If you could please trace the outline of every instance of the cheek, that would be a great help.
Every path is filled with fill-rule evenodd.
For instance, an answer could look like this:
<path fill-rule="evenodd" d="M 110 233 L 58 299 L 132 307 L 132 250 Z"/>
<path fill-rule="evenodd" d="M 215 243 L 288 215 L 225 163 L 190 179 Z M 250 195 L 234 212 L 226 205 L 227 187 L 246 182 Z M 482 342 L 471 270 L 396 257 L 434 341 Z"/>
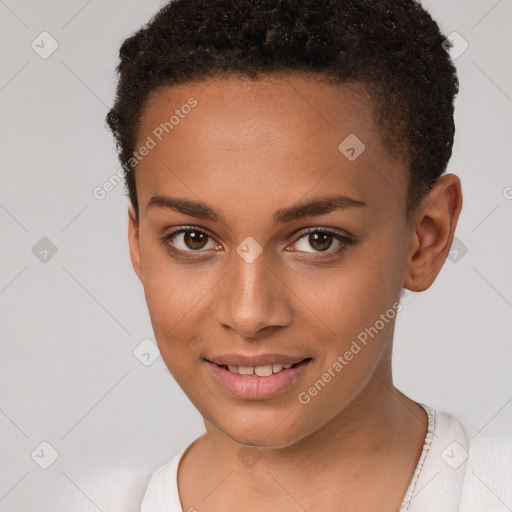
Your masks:
<path fill-rule="evenodd" d="M 307 297 L 312 309 L 339 339 L 347 339 L 358 334 L 363 329 L 371 325 L 399 299 L 402 284 L 403 264 L 398 246 L 388 245 L 378 240 L 373 240 L 355 250 L 341 265 L 322 274 L 303 274 L 295 283 L 295 288 L 300 285 L 299 295 Z"/>
<path fill-rule="evenodd" d="M 330 271 L 321 288 L 318 280 L 301 277 L 302 295 L 309 288 L 311 300 L 308 304 L 313 312 L 322 320 L 322 324 L 326 326 L 319 368 L 315 377 L 320 380 L 319 387 L 328 382 L 329 391 L 317 392 L 325 397 L 317 401 L 316 407 L 323 407 L 331 402 L 330 398 L 353 396 L 371 375 L 383 354 L 391 346 L 394 324 L 398 312 L 403 270 L 402 249 L 403 242 L 399 236 L 387 233 L 383 230 L 381 236 L 370 237 L 338 267 Z"/>
<path fill-rule="evenodd" d="M 211 318 L 210 293 L 222 276 L 212 271 L 208 265 L 184 264 L 174 262 L 165 249 L 161 245 L 150 240 L 141 241 L 141 255 L 144 291 L 151 322 L 160 351 L 167 365 L 175 367 L 192 356 L 199 357 L 201 344 L 197 336 L 198 326 L 203 325 L 206 319 Z"/>
<path fill-rule="evenodd" d="M 397 289 L 396 279 L 387 267 L 387 257 L 378 259 L 372 258 L 361 258 L 359 267 L 352 269 L 340 270 L 336 277 L 329 280 L 328 291 L 310 307 L 321 312 L 322 322 L 329 327 L 321 341 L 322 347 L 318 354 L 318 365 L 315 372 L 299 391 L 298 402 L 308 413 L 313 428 L 319 427 L 327 419 L 332 417 L 363 390 L 391 346 L 394 324 L 399 306 L 399 295 L 394 294 Z"/>

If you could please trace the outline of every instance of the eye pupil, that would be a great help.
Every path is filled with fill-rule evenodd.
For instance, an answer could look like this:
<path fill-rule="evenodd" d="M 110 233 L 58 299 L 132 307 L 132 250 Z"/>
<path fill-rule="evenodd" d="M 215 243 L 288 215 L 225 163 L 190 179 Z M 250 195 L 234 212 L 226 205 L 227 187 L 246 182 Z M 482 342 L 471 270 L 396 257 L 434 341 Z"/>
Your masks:
<path fill-rule="evenodd" d="M 332 240 L 333 236 L 328 233 L 311 233 L 308 238 L 310 245 L 316 250 L 323 251 L 329 249 L 332 244 Z M 315 244 L 320 244 L 320 247 L 315 246 Z"/>
<path fill-rule="evenodd" d="M 184 241 L 187 246 L 191 249 L 202 249 L 206 244 L 208 236 L 203 233 L 194 231 L 189 231 L 184 233 Z"/>

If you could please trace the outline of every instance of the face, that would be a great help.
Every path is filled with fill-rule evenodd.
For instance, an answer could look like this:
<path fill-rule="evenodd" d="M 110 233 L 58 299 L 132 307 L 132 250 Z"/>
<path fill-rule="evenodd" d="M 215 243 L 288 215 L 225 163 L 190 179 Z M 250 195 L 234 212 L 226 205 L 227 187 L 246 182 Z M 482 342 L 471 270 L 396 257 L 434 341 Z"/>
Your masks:
<path fill-rule="evenodd" d="M 389 379 L 391 340 L 407 257 L 408 233 L 405 217 L 407 174 L 405 165 L 389 154 L 375 125 L 366 98 L 356 89 L 289 75 L 252 82 L 230 77 L 155 91 L 149 99 L 139 128 L 137 148 L 149 147 L 135 168 L 140 213 L 138 222 L 130 217 L 129 237 L 133 265 L 142 282 L 156 339 L 165 364 L 208 423 L 234 441 L 261 446 L 288 447 L 333 421 L 349 404 L 370 402 L 380 398 L 369 391 L 376 374 Z"/>

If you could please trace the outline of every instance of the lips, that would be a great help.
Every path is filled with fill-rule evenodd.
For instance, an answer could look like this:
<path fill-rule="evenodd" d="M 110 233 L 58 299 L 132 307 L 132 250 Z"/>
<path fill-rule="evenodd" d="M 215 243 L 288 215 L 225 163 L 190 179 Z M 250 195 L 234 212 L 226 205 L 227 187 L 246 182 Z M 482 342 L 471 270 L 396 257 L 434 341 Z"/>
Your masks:
<path fill-rule="evenodd" d="M 265 377 L 269 376 L 274 373 L 278 373 L 284 369 L 288 369 L 294 366 L 290 363 L 285 365 L 277 363 L 273 363 L 275 364 L 261 366 L 249 367 L 231 365 L 223 366 L 223 367 L 228 369 L 230 372 L 241 375 L 256 375 L 260 377 Z"/>
<path fill-rule="evenodd" d="M 258 356 L 247 356 L 232 354 L 215 357 L 207 361 L 238 375 L 255 375 L 261 377 L 266 377 L 291 368 L 303 361 L 311 358 L 306 358 L 299 356 L 291 356 L 279 354 L 262 354 Z"/>
<path fill-rule="evenodd" d="M 210 357 L 205 360 L 219 366 L 232 366 L 253 367 L 277 364 L 287 365 L 290 364 L 296 364 L 308 358 L 306 355 L 288 355 L 280 354 L 267 353 L 256 356 L 251 356 L 239 354 L 228 354 Z"/>
<path fill-rule="evenodd" d="M 311 357 L 288 356 L 277 354 L 265 354 L 255 357 L 247 357 L 239 355 L 228 355 L 205 360 L 211 369 L 213 377 L 222 388 L 237 398 L 249 400 L 258 400 L 270 398 L 296 386 L 299 378 L 303 376 L 309 365 L 313 361 Z M 239 364 L 230 364 L 235 362 Z"/>

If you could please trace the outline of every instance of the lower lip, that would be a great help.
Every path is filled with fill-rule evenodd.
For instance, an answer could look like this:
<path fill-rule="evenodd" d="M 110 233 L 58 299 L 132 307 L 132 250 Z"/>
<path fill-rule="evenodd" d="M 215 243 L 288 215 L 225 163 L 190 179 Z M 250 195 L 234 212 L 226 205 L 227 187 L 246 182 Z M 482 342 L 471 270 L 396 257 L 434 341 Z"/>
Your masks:
<path fill-rule="evenodd" d="M 233 373 L 228 370 L 209 362 L 208 363 L 214 376 L 221 386 L 233 395 L 238 398 L 249 400 L 259 400 L 274 397 L 296 383 L 305 371 L 311 360 L 305 360 L 293 367 L 279 372 L 267 377 L 261 377 L 254 375 L 241 375 Z"/>

